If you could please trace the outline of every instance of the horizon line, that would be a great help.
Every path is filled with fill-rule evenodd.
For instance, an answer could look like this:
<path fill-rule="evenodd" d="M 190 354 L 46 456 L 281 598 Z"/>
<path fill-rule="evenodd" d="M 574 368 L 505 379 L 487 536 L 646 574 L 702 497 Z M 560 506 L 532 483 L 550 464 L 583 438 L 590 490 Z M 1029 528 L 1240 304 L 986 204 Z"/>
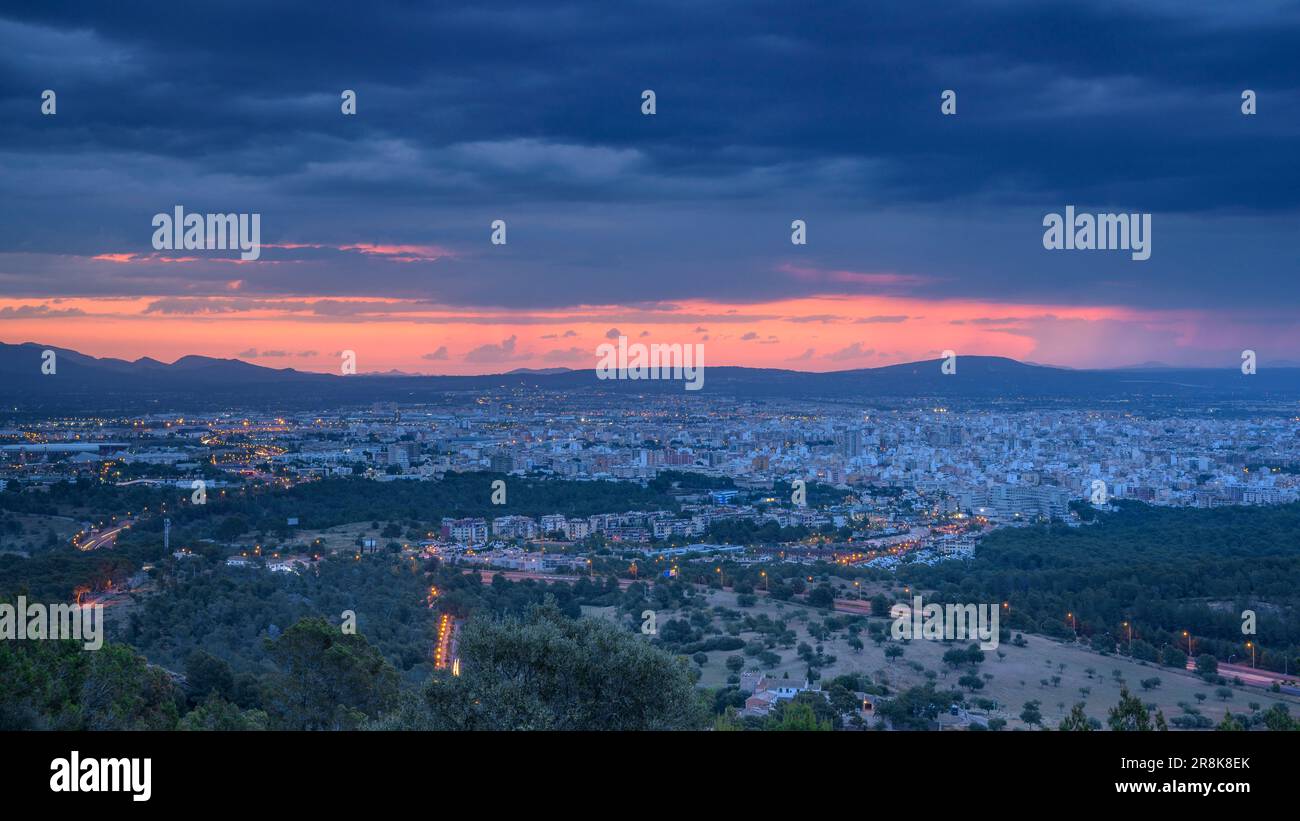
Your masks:
<path fill-rule="evenodd" d="M 234 356 L 225 357 L 202 354 L 184 354 L 169 362 L 147 354 L 131 359 L 109 356 L 99 356 L 80 350 L 30 341 L 10 343 L 0 340 L 0 346 L 23 347 L 27 346 L 67 351 L 99 361 L 107 360 L 137 364 L 146 360 L 170 367 L 186 359 L 201 359 L 220 362 L 235 362 L 253 367 L 276 371 L 284 370 L 307 374 L 339 376 L 334 370 L 317 370 L 288 366 L 278 367 Z M 958 354 L 956 359 L 999 359 L 1030 367 L 1076 372 L 1153 371 L 1186 371 L 1232 369 L 1238 366 L 1200 364 L 1190 365 L 1173 365 L 1157 361 L 1105 367 L 1080 367 L 1025 360 L 1000 354 Z M 565 366 L 535 367 L 522 366 L 506 370 L 458 374 L 454 373 L 415 372 L 393 368 L 385 371 L 358 371 L 355 376 L 429 378 L 475 378 L 520 375 L 552 375 L 598 370 L 594 363 L 590 368 L 574 368 Z M 728 368 L 758 371 L 782 371 L 791 373 L 824 375 L 879 370 L 940 362 L 945 358 L 941 356 L 928 359 L 908 360 L 880 365 L 826 370 L 803 370 L 793 367 L 783 367 L 729 364 L 705 365 L 704 368 Z M 1300 362 L 1282 358 L 1273 368 L 1300 368 Z"/>

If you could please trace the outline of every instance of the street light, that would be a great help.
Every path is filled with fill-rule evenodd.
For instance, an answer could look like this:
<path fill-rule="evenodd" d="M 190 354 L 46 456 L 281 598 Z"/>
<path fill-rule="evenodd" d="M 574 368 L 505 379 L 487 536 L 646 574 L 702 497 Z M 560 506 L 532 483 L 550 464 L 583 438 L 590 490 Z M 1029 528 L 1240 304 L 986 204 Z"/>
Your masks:
<path fill-rule="evenodd" d="M 1182 635 L 1187 638 L 1188 642 L 1188 655 L 1191 656 L 1193 655 L 1193 645 L 1194 639 L 1187 630 L 1182 631 Z"/>
<path fill-rule="evenodd" d="M 1251 666 L 1255 669 L 1256 663 L 1256 655 L 1255 646 L 1252 641 L 1246 642 L 1246 647 L 1251 650 L 1252 662 Z"/>
<path fill-rule="evenodd" d="M 1132 624 L 1128 621 L 1124 621 L 1123 626 L 1127 629 L 1128 635 L 1129 653 L 1131 657 L 1132 651 Z"/>

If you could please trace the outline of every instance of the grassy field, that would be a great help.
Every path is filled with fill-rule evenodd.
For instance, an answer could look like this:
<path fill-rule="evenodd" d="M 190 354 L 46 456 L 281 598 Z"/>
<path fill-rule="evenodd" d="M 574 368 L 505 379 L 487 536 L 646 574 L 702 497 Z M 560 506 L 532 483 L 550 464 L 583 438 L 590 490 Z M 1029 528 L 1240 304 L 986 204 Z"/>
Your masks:
<path fill-rule="evenodd" d="M 1179 702 L 1190 705 L 1217 724 L 1227 709 L 1237 714 L 1249 712 L 1248 703 L 1255 702 L 1264 710 L 1276 701 L 1287 703 L 1293 715 L 1300 712 L 1300 700 L 1289 696 L 1276 696 L 1256 687 L 1231 687 L 1233 697 L 1222 702 L 1214 691 L 1218 688 L 1184 671 L 1143 663 L 1117 655 L 1103 656 L 1080 645 L 1066 644 L 1039 636 L 1025 635 L 1026 646 L 1000 645 L 1001 659 L 996 651 L 988 651 L 978 673 L 992 676 L 974 696 L 995 700 L 1000 707 L 990 715 L 1006 719 L 1008 729 L 1032 729 L 1018 718 L 1025 701 L 1039 700 L 1044 726 L 1054 728 L 1076 702 L 1085 702 L 1085 713 L 1105 723 L 1108 710 L 1119 702 L 1121 686 L 1163 711 L 1167 721 L 1185 713 Z M 945 650 L 967 646 L 969 642 L 912 641 L 903 643 L 905 655 L 892 661 L 883 652 L 893 641 L 877 647 L 863 630 L 864 649 L 855 653 L 848 645 L 845 630 L 839 630 L 823 644 L 825 655 L 837 657 L 835 662 L 820 670 L 824 681 L 846 672 L 865 673 L 897 690 L 926 683 L 926 671 L 933 671 L 936 687 L 959 690 L 958 679 L 966 670 L 953 671 L 941 661 Z M 805 606 L 762 598 L 751 608 L 737 608 L 735 595 L 725 591 L 710 591 L 709 605 L 731 608 L 744 613 L 784 620 L 797 637 L 794 646 L 774 648 L 783 661 L 765 672 L 784 683 L 803 685 L 807 668 L 794 649 L 800 641 L 817 646 L 807 629 L 809 621 L 822 622 L 830 613 Z M 717 687 L 727 684 L 726 658 L 742 651 L 711 652 L 701 670 L 700 686 Z M 690 615 L 690 610 L 657 612 L 659 623 Z M 1160 685 L 1143 691 L 1140 681 L 1159 677 Z M 746 656 L 746 670 L 758 667 L 756 660 Z M 747 641 L 760 635 L 744 631 L 739 637 Z M 722 620 L 714 617 L 713 625 L 721 626 Z M 1198 703 L 1197 693 L 1206 697 Z"/>
<path fill-rule="evenodd" d="M 371 522 L 355 522 L 324 529 L 294 529 L 283 543 L 272 541 L 278 549 L 288 553 L 303 553 L 344 551 L 349 552 L 359 550 L 355 543 L 358 538 L 375 538 L 379 550 L 385 550 L 388 542 L 395 541 L 401 544 L 410 542 L 403 536 L 384 538 L 380 534 L 386 523 L 381 521 L 378 528 L 371 528 Z M 242 548 L 252 547 L 252 539 L 246 535 L 238 542 Z M 265 551 L 268 545 L 262 545 Z"/>
<path fill-rule="evenodd" d="M 66 545 L 74 534 L 80 529 L 80 520 L 67 516 L 53 516 L 9 513 L 5 515 L 6 521 L 15 522 L 21 527 L 21 533 L 16 535 L 0 530 L 0 553 L 14 553 L 26 556 L 47 549 L 51 531 L 54 535 L 58 545 Z"/>

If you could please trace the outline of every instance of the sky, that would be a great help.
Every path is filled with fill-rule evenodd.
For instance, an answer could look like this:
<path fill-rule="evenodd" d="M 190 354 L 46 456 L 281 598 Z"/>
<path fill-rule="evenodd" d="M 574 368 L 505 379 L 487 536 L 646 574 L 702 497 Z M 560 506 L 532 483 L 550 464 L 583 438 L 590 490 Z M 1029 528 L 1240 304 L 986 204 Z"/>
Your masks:
<path fill-rule="evenodd" d="M 984 0 L 946 3 L 590 2 L 463 4 L 254 2 L 211 4 L 44 3 L 0 11 L 0 342 L 36 342 L 127 359 L 201 354 L 336 373 L 341 350 L 356 351 L 358 370 L 459 374 L 553 367 L 594 368 L 597 346 L 609 340 L 704 344 L 705 363 L 830 371 L 933 358 L 945 350 L 1075 367 L 1119 367 L 1138 363 L 1238 367 L 1242 349 L 1256 350 L 1260 363 L 1300 360 L 1300 4 L 1257 0 L 1220 4 Z M 152 218 L 180 205 L 188 212 L 260 214 L 262 253 L 254 262 L 228 250 L 156 251 Z M 1141 262 L 1122 250 L 1045 250 L 1043 217 L 1072 205 L 1078 212 L 1151 214 L 1151 258 Z M 806 222 L 807 244 L 791 244 L 791 221 Z M 356 115 L 341 113 L 342 90 L 356 91 Z M 43 90 L 56 91 L 56 114 L 41 114 Z M 1241 113 L 1243 89 L 1255 91 L 1257 114 Z M 945 89 L 956 91 L 956 115 L 940 112 Z M 505 245 L 490 242 L 494 219 L 507 224 Z M 641 113 L 645 89 L 656 92 L 656 113 Z"/>

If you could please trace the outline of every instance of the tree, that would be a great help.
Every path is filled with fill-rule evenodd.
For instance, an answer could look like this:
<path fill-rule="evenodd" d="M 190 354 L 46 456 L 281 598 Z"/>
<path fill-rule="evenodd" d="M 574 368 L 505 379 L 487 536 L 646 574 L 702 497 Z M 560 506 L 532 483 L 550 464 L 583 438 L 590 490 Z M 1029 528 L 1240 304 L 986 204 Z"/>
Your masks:
<path fill-rule="evenodd" d="M 891 662 L 905 654 L 903 648 L 897 644 L 891 644 L 883 650 L 885 657 Z"/>
<path fill-rule="evenodd" d="M 734 707 L 727 707 L 724 712 L 715 717 L 713 726 L 715 731 L 744 731 L 744 724 L 737 711 Z"/>
<path fill-rule="evenodd" d="M 1172 646 L 1164 648 L 1161 654 L 1161 663 L 1166 666 L 1182 669 L 1186 668 L 1187 654 L 1181 650 Z"/>
<path fill-rule="evenodd" d="M 768 728 L 777 731 L 832 731 L 832 725 L 829 719 L 819 720 L 810 704 L 802 702 L 791 702 L 782 709 L 778 718 Z"/>
<path fill-rule="evenodd" d="M 216 536 L 219 541 L 226 542 L 231 542 L 238 538 L 240 535 L 249 530 L 248 524 L 241 518 L 237 516 L 228 516 L 217 529 Z"/>
<path fill-rule="evenodd" d="M 870 612 L 872 616 L 879 617 L 888 617 L 890 613 L 890 605 L 889 601 L 884 594 L 878 593 L 870 599 Z"/>
<path fill-rule="evenodd" d="M 943 663 L 955 669 L 968 663 L 968 656 L 966 650 L 959 648 L 950 648 L 944 652 L 942 659 Z"/>
<path fill-rule="evenodd" d="M 199 648 L 195 648 L 186 658 L 185 667 L 186 683 L 192 702 L 197 703 L 204 701 L 210 694 L 215 694 L 224 699 L 230 698 L 234 688 L 234 677 L 229 663 Z"/>
<path fill-rule="evenodd" d="M 812 590 L 807 596 L 807 603 L 812 606 L 822 608 L 831 608 L 834 603 L 834 592 L 832 587 L 828 584 L 821 584 Z"/>
<path fill-rule="evenodd" d="M 1085 704 L 1081 702 L 1074 705 L 1069 715 L 1059 723 L 1059 729 L 1062 731 L 1092 731 L 1094 728 L 1092 722 L 1094 721 L 1088 717 L 1084 711 Z"/>
<path fill-rule="evenodd" d="M 1150 662 L 1158 662 L 1158 652 L 1154 645 L 1144 640 L 1138 639 L 1131 642 L 1131 656 L 1135 659 Z"/>
<path fill-rule="evenodd" d="M 890 722 L 893 728 L 899 730 L 929 730 L 940 712 L 948 709 L 952 704 L 961 700 L 962 696 L 957 692 L 935 690 L 933 683 L 927 683 L 923 686 L 909 688 L 878 707 L 879 714 Z"/>
<path fill-rule="evenodd" d="M 1039 700 L 1032 700 L 1025 703 L 1020 714 L 1020 719 L 1026 724 L 1033 726 L 1040 725 L 1042 720 Z"/>
<path fill-rule="evenodd" d="M 151 667 L 132 647 L 108 642 L 95 652 L 86 652 L 79 641 L 0 641 L 0 730 L 44 729 L 65 730 L 168 730 L 174 728 L 184 697 L 161 668 Z"/>
<path fill-rule="evenodd" d="M 682 619 L 673 619 L 659 626 L 659 635 L 663 642 L 670 644 L 680 644 L 692 641 L 694 634 L 688 622 Z"/>
<path fill-rule="evenodd" d="M 1199 654 L 1196 659 L 1196 669 L 1198 674 L 1204 678 L 1210 679 L 1217 675 L 1218 669 L 1217 659 L 1213 655 L 1207 654 Z"/>
<path fill-rule="evenodd" d="M 1288 706 L 1279 702 L 1273 704 L 1270 708 L 1262 713 L 1262 721 L 1266 728 L 1273 731 L 1283 731 L 1300 729 L 1300 723 L 1290 717 Z"/>
<path fill-rule="evenodd" d="M 771 586 L 770 597 L 778 601 L 787 601 L 792 598 L 795 591 L 792 588 L 792 586 L 784 581 Z"/>
<path fill-rule="evenodd" d="M 841 679 L 837 678 L 831 682 L 827 690 L 827 697 L 832 707 L 838 715 L 854 714 L 862 707 L 856 695 L 841 683 Z"/>
<path fill-rule="evenodd" d="M 367 719 L 377 717 L 395 704 L 398 691 L 398 673 L 361 634 L 346 634 L 321 617 L 299 620 L 275 640 L 267 640 L 268 654 L 280 669 L 269 677 L 263 689 L 263 701 L 275 729 L 320 730 L 356 729 Z"/>
<path fill-rule="evenodd" d="M 1232 714 L 1230 710 L 1226 710 L 1222 722 L 1215 728 L 1220 731 L 1242 731 L 1246 729 L 1245 725 L 1235 717 Z"/>
<path fill-rule="evenodd" d="M 83 723 L 79 729 L 96 730 L 153 729 L 172 729 L 177 719 L 179 694 L 164 671 L 147 665 L 145 659 L 129 647 L 122 645 L 106 645 L 94 653 L 81 681 L 79 699 Z"/>
<path fill-rule="evenodd" d="M 174 728 L 184 697 L 164 670 L 149 665 L 132 647 L 107 642 L 97 651 L 87 652 L 80 641 L 0 641 L 0 730 L 48 729 L 59 730 L 166 730 Z"/>
<path fill-rule="evenodd" d="M 1131 695 L 1126 687 L 1121 689 L 1120 702 L 1108 712 L 1108 727 L 1114 731 L 1150 731 L 1154 729 L 1165 729 L 1163 714 L 1158 710 L 1154 727 L 1148 707 L 1137 697 Z"/>
<path fill-rule="evenodd" d="M 959 685 L 968 689 L 973 693 L 978 690 L 983 688 L 984 682 L 980 676 L 973 673 L 967 673 L 960 677 L 958 681 Z"/>
<path fill-rule="evenodd" d="M 264 711 L 258 710 L 244 711 L 217 695 L 213 694 L 197 707 L 185 715 L 179 722 L 177 729 L 191 731 L 255 731 L 267 729 L 268 717 Z"/>
<path fill-rule="evenodd" d="M 550 597 L 544 604 L 532 607 L 523 618 L 478 616 L 467 622 L 459 641 L 461 676 L 437 672 L 416 699 L 407 701 L 396 714 L 372 725 L 383 729 L 492 730 L 669 730 L 702 728 L 710 718 L 695 688 L 689 663 L 602 619 L 564 617 Z"/>

